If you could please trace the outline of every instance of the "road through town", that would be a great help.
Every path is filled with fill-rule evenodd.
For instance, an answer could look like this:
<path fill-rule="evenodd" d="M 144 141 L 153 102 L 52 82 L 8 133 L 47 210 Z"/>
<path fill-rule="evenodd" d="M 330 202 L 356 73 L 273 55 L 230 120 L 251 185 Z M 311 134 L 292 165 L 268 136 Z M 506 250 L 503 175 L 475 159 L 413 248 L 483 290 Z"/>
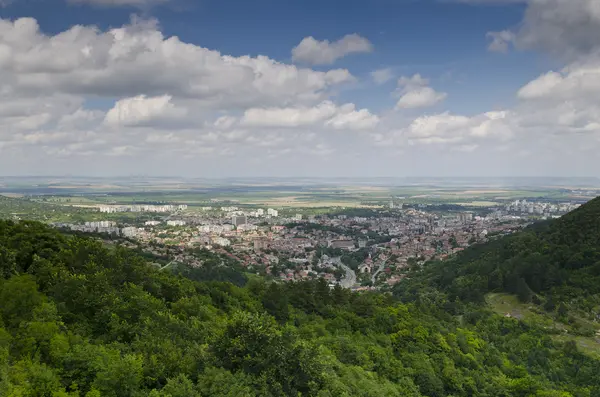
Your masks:
<path fill-rule="evenodd" d="M 343 288 L 350 288 L 356 284 L 356 275 L 354 271 L 350 268 L 344 264 L 342 262 L 340 257 L 335 257 L 337 258 L 332 258 L 332 261 L 345 271 L 345 276 L 341 279 L 340 284 Z"/>
<path fill-rule="evenodd" d="M 371 281 L 374 286 L 378 275 L 384 270 L 387 260 L 383 260 L 379 265 L 378 269 L 373 275 Z"/>

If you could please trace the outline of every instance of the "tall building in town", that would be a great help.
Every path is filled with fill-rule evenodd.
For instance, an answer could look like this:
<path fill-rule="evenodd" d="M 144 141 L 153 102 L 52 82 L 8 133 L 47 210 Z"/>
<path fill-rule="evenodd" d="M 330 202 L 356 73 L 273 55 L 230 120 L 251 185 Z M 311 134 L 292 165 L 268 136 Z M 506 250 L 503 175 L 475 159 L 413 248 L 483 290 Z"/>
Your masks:
<path fill-rule="evenodd" d="M 458 219 L 460 223 L 467 223 L 472 221 L 473 219 L 473 214 L 468 212 L 464 212 L 466 213 L 462 213 L 458 214 Z"/>
<path fill-rule="evenodd" d="M 235 226 L 239 226 L 247 223 L 247 217 L 245 216 L 233 216 L 232 219 L 232 224 Z"/>

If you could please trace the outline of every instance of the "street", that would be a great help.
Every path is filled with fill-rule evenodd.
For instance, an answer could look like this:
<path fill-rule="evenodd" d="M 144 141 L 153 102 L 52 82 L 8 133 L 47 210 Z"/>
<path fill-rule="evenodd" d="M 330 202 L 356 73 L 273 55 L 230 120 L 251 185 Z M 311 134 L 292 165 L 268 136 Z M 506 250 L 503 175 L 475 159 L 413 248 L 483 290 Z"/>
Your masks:
<path fill-rule="evenodd" d="M 350 288 L 356 284 L 356 275 L 354 271 L 350 268 L 344 264 L 342 262 L 340 257 L 335 257 L 337 258 L 332 258 L 332 261 L 342 268 L 345 272 L 345 276 L 340 280 L 340 285 L 344 288 Z"/>
<path fill-rule="evenodd" d="M 375 285 L 375 283 L 376 279 L 380 272 L 381 272 L 384 270 L 387 260 L 380 262 L 378 269 L 373 275 L 371 279 L 373 285 Z"/>

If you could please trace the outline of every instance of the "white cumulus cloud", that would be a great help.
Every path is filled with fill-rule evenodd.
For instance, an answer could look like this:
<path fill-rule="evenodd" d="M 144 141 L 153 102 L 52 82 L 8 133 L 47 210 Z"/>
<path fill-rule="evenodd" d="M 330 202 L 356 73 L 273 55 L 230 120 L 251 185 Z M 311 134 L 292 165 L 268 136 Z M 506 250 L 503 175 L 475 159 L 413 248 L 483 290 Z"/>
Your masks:
<path fill-rule="evenodd" d="M 371 52 L 373 47 L 369 40 L 357 34 L 349 34 L 338 40 L 333 42 L 326 40 L 320 41 L 311 36 L 303 39 L 297 46 L 292 49 L 292 58 L 294 62 L 302 62 L 315 65 L 325 65 L 332 64 L 337 60 L 347 55 L 355 53 L 364 53 Z"/>
<path fill-rule="evenodd" d="M 447 94 L 443 92 L 439 92 L 428 86 L 429 81 L 418 74 L 411 77 L 401 77 L 398 82 L 399 90 L 401 96 L 396 105 L 396 108 L 401 109 L 410 109 L 428 107 L 432 106 L 446 99 Z"/>
<path fill-rule="evenodd" d="M 339 107 L 330 101 L 325 101 L 313 107 L 277 108 L 253 108 L 246 110 L 241 120 L 241 124 L 245 126 L 262 127 L 283 127 L 290 128 L 320 125 L 330 126 L 337 129 L 343 129 L 358 130 L 372 128 L 378 124 L 379 118 L 366 109 L 356 110 L 355 104 L 346 104 Z"/>
<path fill-rule="evenodd" d="M 336 113 L 337 109 L 336 105 L 330 101 L 325 101 L 314 107 L 278 108 L 253 108 L 246 110 L 241 121 L 242 125 L 268 127 L 294 127 L 310 125 L 320 122 L 332 117 Z"/>
<path fill-rule="evenodd" d="M 524 99 L 548 99 L 556 101 L 573 100 L 581 99 L 584 100 L 593 100 L 600 92 L 600 63 L 596 64 L 574 65 L 564 69 L 561 73 L 557 72 L 549 72 L 530 82 L 520 89 L 518 93 L 519 98 Z"/>
<path fill-rule="evenodd" d="M 432 116 L 428 116 L 415 120 L 408 129 L 407 133 L 410 140 L 418 140 L 423 143 L 444 143 L 448 142 L 461 143 L 465 142 L 469 145 L 473 144 L 474 138 L 494 137 L 502 140 L 506 140 L 512 138 L 512 129 L 505 124 L 506 113 L 502 112 L 484 113 L 474 117 L 459 116 L 446 113 Z"/>
<path fill-rule="evenodd" d="M 325 122 L 326 125 L 338 129 L 361 130 L 366 130 L 374 128 L 379 124 L 380 120 L 378 116 L 373 114 L 367 109 L 356 110 L 355 104 L 345 104 L 339 108 L 337 114 L 333 117 Z"/>
<path fill-rule="evenodd" d="M 175 120 L 185 117 L 187 113 L 187 109 L 179 109 L 171 102 L 172 97 L 168 95 L 153 97 L 148 97 L 144 95 L 123 99 L 116 102 L 113 108 L 108 111 L 104 120 L 106 124 L 113 126 L 130 126 L 146 124 L 153 121 L 162 120 Z"/>

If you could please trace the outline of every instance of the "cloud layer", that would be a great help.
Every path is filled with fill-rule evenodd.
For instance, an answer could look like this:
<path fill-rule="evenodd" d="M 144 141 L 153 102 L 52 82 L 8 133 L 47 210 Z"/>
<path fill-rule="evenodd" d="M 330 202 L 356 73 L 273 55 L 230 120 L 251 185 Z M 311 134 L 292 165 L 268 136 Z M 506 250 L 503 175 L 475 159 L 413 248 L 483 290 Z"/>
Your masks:
<path fill-rule="evenodd" d="M 239 155 L 262 161 L 293 153 L 300 158 L 308 156 L 328 156 L 335 152 L 331 134 L 375 128 L 379 122 L 378 116 L 351 103 L 338 105 L 332 99 L 337 88 L 357 80 L 347 69 L 313 70 L 279 62 L 265 56 L 230 56 L 162 34 L 156 21 L 134 18 L 130 24 L 106 31 L 87 26 L 74 26 L 55 35 L 42 34 L 35 18 L 22 18 L 13 21 L 0 19 L 0 165 L 9 175 L 18 172 L 33 173 L 64 170 L 66 164 L 88 158 L 78 170 L 98 172 L 124 164 L 138 164 L 142 167 L 167 166 L 180 167 L 183 160 L 204 162 Z M 148 156 L 159 156 L 170 160 L 156 163 L 148 160 Z M 34 159 L 44 159 L 46 166 L 41 169 Z M 347 43 L 349 52 L 358 49 Z"/>
<path fill-rule="evenodd" d="M 527 0 L 527 9 L 523 20 L 517 29 L 498 32 L 490 32 L 488 35 L 492 41 L 489 49 L 497 51 L 506 51 L 509 45 L 513 44 L 522 49 L 538 49 L 571 60 L 597 52 L 600 48 L 600 3 L 596 0 Z"/>
<path fill-rule="evenodd" d="M 562 67 L 539 75 L 514 92 L 514 106 L 466 114 L 451 111 L 449 102 L 462 93 L 438 91 L 439 76 L 432 75 L 434 84 L 420 74 L 399 77 L 392 101 L 383 84 L 395 80 L 397 67 L 353 74 L 347 69 L 328 66 L 316 69 L 299 65 L 330 65 L 348 54 L 372 52 L 372 44 L 356 34 L 331 42 L 307 37 L 293 51 L 294 65 L 265 56 L 233 56 L 162 34 L 157 21 L 134 18 L 127 25 L 104 31 L 92 26 L 75 26 L 53 35 L 42 33 L 35 19 L 0 20 L 0 168 L 4 174 L 78 173 L 87 174 L 270 175 L 442 175 L 446 173 L 530 174 L 581 173 L 600 167 L 600 103 L 600 61 L 596 2 L 585 0 L 562 3 L 555 0 L 530 0 L 520 28 L 489 34 L 490 49 L 504 53 L 512 48 L 548 51 L 562 61 Z"/>
<path fill-rule="evenodd" d="M 132 94 L 154 96 L 166 94 L 201 101 L 217 107 L 244 106 L 257 104 L 308 103 L 320 100 L 327 96 L 327 90 L 336 85 L 353 80 L 353 76 L 345 69 L 335 69 L 323 73 L 280 63 L 266 57 L 234 57 L 223 55 L 218 52 L 180 41 L 177 37 L 165 38 L 152 21 L 135 21 L 130 25 L 104 32 L 89 27 L 77 26 L 51 37 L 43 35 L 34 19 L 24 18 L 13 21 L 0 21 L 0 64 L 7 80 L 14 77 L 16 89 L 32 92 L 60 92 L 76 95 L 94 95 L 108 97 L 124 97 Z"/>

